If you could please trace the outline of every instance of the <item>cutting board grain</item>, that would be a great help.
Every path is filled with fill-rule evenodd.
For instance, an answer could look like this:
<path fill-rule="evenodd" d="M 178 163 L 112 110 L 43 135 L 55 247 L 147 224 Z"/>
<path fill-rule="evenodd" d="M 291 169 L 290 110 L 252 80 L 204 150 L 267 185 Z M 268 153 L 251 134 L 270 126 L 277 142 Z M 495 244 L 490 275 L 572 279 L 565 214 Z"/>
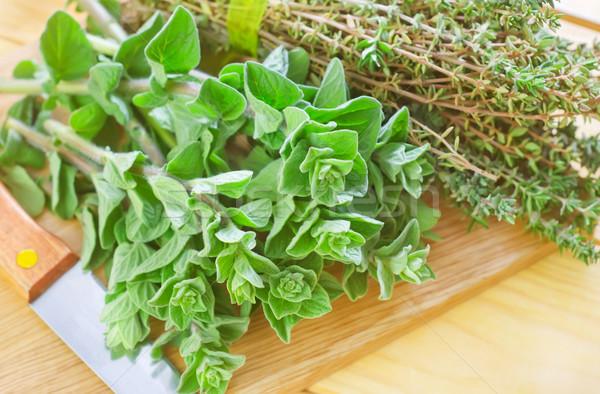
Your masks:
<path fill-rule="evenodd" d="M 470 233 L 466 232 L 467 224 L 456 209 L 443 207 L 443 216 L 435 231 L 444 238 L 433 246 L 430 261 L 439 280 L 419 286 L 404 284 L 397 285 L 393 300 L 385 302 L 378 301 L 378 290 L 376 286 L 362 299 L 354 303 L 343 297 L 335 302 L 333 312 L 320 319 L 302 322 L 292 331 L 292 344 L 286 345 L 280 342 L 260 313 L 254 318 L 248 334 L 232 347 L 232 351 L 247 355 L 247 364 L 238 371 L 231 384 L 232 392 L 293 392 L 301 390 L 357 359 L 386 344 L 414 328 L 552 252 L 555 247 L 541 242 L 525 232 L 520 225 L 512 226 L 502 223 L 492 223 L 489 230 L 479 229 Z M 53 216 L 46 213 L 39 222 L 54 232 L 61 227 L 63 239 L 77 251 L 80 247 L 80 229 L 71 221 L 68 227 L 61 226 Z M 0 75 L 9 75 L 11 66 L 19 59 L 35 56 L 35 46 L 30 46 L 0 60 Z M 0 113 L 5 113 L 7 100 L 0 102 Z"/>
<path fill-rule="evenodd" d="M 407 393 L 529 393 L 534 394 L 597 393 L 600 386 L 600 369 L 597 362 L 600 349 L 600 265 L 587 266 L 572 258 L 554 253 L 417 329 L 312 386 L 308 391 L 312 394 Z"/>

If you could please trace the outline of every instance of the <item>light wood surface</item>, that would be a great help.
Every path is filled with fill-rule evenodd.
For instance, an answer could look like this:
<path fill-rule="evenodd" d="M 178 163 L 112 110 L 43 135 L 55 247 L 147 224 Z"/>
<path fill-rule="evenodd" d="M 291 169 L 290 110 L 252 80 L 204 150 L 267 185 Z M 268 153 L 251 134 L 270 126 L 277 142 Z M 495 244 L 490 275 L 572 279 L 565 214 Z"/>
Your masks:
<path fill-rule="evenodd" d="M 397 393 L 551 393 L 598 393 L 600 389 L 600 368 L 598 361 L 600 350 L 600 265 L 587 267 L 579 261 L 556 253 L 544 259 L 408 334 L 311 387 L 308 392 L 316 394 Z"/>
<path fill-rule="evenodd" d="M 18 204 L 4 185 L 0 184 L 0 239 L 2 243 L 2 252 L 0 256 L 0 273 L 6 281 L 11 282 L 14 286 L 14 290 L 29 302 L 33 301 L 61 275 L 74 265 L 78 258 L 60 239 L 41 228 Z M 19 257 L 22 253 L 29 254 L 32 265 L 24 267 L 18 264 Z"/>
<path fill-rule="evenodd" d="M 412 311 L 411 321 L 426 325 L 310 388 L 314 392 L 479 392 L 493 388 L 498 391 L 543 392 L 573 386 L 588 392 L 598 383 L 600 372 L 595 364 L 600 340 L 595 332 L 599 322 L 600 289 L 594 285 L 600 278 L 598 267 L 586 268 L 583 264 L 555 256 L 544 260 L 437 319 L 429 321 L 433 315 L 441 313 L 443 309 L 419 315 Z M 105 386 L 37 317 L 5 282 L 0 282 L 0 326 L 3 344 L 0 348 L 0 386 L 4 392 L 106 392 Z M 5 48 L 3 33 L 11 38 L 6 47 L 10 51 L 26 41 L 18 41 L 19 29 L 34 33 L 32 39 L 39 35 L 52 9 L 62 6 L 62 0 L 50 0 L 29 12 L 14 29 L 4 33 L 4 18 L 20 12 L 3 12 L 8 8 L 35 3 L 25 0 L 0 0 L 0 50 Z M 81 243 L 76 222 L 60 222 L 46 213 L 39 221 L 75 248 Z M 474 266 L 482 265 L 493 253 L 500 257 L 513 251 L 509 245 L 496 242 L 497 250 L 488 249 L 475 255 L 479 261 Z M 312 361 L 297 358 L 296 372 L 301 374 Z M 405 301 L 418 311 L 413 296 L 401 293 Z M 347 311 L 347 325 L 359 322 L 359 317 Z M 441 278 L 445 262 L 440 260 L 436 269 Z M 255 380 L 267 378 L 272 370 L 256 375 Z M 325 344 L 319 343 L 318 353 L 328 353 Z M 277 354 L 275 349 L 267 348 L 263 352 L 270 356 Z M 401 327 L 387 339 L 405 332 L 406 327 Z M 293 334 L 293 342 L 303 328 L 301 324 Z M 459 237 L 463 234 L 457 231 L 449 235 Z"/>

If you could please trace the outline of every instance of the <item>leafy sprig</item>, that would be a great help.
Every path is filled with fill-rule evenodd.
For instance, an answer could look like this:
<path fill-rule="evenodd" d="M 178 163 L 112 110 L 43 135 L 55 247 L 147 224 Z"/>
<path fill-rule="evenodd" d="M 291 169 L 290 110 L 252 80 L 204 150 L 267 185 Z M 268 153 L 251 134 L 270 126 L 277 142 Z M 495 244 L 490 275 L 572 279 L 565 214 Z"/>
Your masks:
<path fill-rule="evenodd" d="M 106 342 L 118 354 L 126 354 L 148 338 L 152 319 L 164 322 L 164 332 L 155 340 L 152 355 L 159 357 L 164 344 L 176 345 L 187 366 L 178 388 L 180 392 L 222 393 L 245 357 L 228 353 L 228 347 L 243 335 L 258 305 L 281 340 L 289 343 L 292 328 L 302 319 L 319 317 L 331 310 L 331 301 L 346 292 L 352 300 L 366 294 L 368 274 L 379 282 L 382 300 L 390 297 L 396 281 L 419 283 L 434 277 L 425 259 L 430 249 L 423 242 L 438 214 L 418 199 L 433 174 L 433 160 L 428 154 L 429 145 L 413 146 L 408 141 L 408 110 L 402 109 L 384 124 L 381 103 L 367 96 L 349 99 L 342 63 L 333 59 L 319 87 L 304 84 L 309 64 L 306 51 L 277 49 L 263 62 L 230 63 L 214 78 L 195 71 L 201 55 L 194 19 L 187 10 L 179 6 L 165 24 L 158 13 L 139 31 L 126 37 L 110 20 L 96 21 L 111 39 L 85 32 L 69 14 L 59 11 L 49 21 L 40 47 L 45 64 L 26 61 L 17 66 L 14 79 L 2 82 L 0 90 L 28 94 L 11 108 L 1 130 L 0 177 L 31 215 L 39 214 L 45 205 L 64 219 L 78 216 L 85 231 L 81 261 L 85 270 L 105 265 L 108 282 L 106 304 L 99 319 L 107 325 Z M 42 182 L 24 168 L 41 168 L 48 163 L 50 168 L 48 204 Z M 345 268 L 341 282 L 326 270 L 335 263 Z"/>

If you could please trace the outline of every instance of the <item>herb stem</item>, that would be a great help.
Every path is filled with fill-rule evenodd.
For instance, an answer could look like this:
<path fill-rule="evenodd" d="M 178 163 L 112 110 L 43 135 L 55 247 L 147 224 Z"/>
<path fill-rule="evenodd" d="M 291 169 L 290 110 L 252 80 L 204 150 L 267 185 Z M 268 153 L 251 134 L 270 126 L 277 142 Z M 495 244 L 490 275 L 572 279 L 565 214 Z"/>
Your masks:
<path fill-rule="evenodd" d="M 145 109 L 140 109 L 140 112 L 146 121 L 168 147 L 171 149 L 177 146 L 177 142 L 175 138 L 172 133 L 162 127 L 154 118 L 149 115 L 149 110 Z"/>
<path fill-rule="evenodd" d="M 8 79 L 0 81 L 0 93 L 13 94 L 39 95 L 45 93 L 43 87 L 44 80 L 38 79 Z M 86 95 L 90 94 L 87 78 L 76 81 L 60 81 L 53 89 L 51 93 L 75 95 Z M 150 91 L 150 79 L 133 79 L 131 80 L 123 80 L 117 88 L 116 92 L 129 96 L 133 96 L 137 94 Z M 196 97 L 199 91 L 201 85 L 193 82 L 180 82 L 168 81 L 166 88 L 167 92 L 171 94 L 177 94 L 192 97 Z M 200 70 L 197 75 L 204 75 Z"/>
<path fill-rule="evenodd" d="M 79 0 L 78 3 L 81 8 L 86 12 L 99 27 L 106 36 L 114 39 L 118 42 L 124 42 L 128 37 L 128 35 L 115 18 L 96 0 Z"/>
<path fill-rule="evenodd" d="M 35 79 L 9 79 L 9 80 L 0 80 L 0 93 L 13 94 L 39 95 L 44 93 L 42 85 L 45 80 Z M 59 93 L 80 95 L 89 93 L 87 86 L 87 81 L 83 80 L 79 81 L 60 81 L 53 91 Z"/>
<path fill-rule="evenodd" d="M 432 135 L 442 143 L 453 155 L 464 167 L 463 167 L 490 179 L 494 182 L 497 182 L 498 177 L 472 164 L 462 156 L 443 138 L 438 134 L 428 127 L 417 120 L 411 117 L 412 122 L 429 134 Z"/>
<path fill-rule="evenodd" d="M 87 161 L 63 145 L 55 145 L 52 138 L 41 133 L 35 129 L 16 119 L 9 117 L 6 122 L 6 127 L 18 133 L 26 140 L 33 145 L 45 151 L 56 151 L 88 176 L 100 170 L 99 167 Z"/>
<path fill-rule="evenodd" d="M 126 126 L 126 130 L 129 136 L 139 144 L 143 152 L 148 155 L 151 162 L 156 166 L 162 166 L 165 162 L 165 158 L 160 149 L 153 140 L 147 131 L 138 121 L 134 119 Z"/>
<path fill-rule="evenodd" d="M 53 119 L 49 119 L 44 122 L 44 127 L 51 133 L 63 142 L 69 145 L 93 161 L 100 164 L 104 163 L 109 152 L 99 147 L 76 134 L 71 128 Z"/>
<path fill-rule="evenodd" d="M 92 47 L 96 52 L 112 57 L 119 49 L 119 44 L 113 40 L 105 38 L 90 34 L 85 34 Z"/>
<path fill-rule="evenodd" d="M 217 200 L 206 194 L 201 193 L 195 196 L 198 198 L 204 203 L 208 205 L 215 211 L 221 214 L 224 219 L 225 217 L 228 221 L 228 217 L 225 213 L 225 209 L 227 209 L 219 202 Z"/>

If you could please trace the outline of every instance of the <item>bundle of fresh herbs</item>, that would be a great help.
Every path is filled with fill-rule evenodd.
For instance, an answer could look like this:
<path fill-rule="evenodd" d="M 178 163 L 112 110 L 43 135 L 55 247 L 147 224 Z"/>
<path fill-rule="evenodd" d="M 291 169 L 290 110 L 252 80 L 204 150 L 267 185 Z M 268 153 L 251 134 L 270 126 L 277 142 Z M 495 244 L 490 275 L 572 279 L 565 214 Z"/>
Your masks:
<path fill-rule="evenodd" d="M 495 217 L 511 222 L 516 218 L 523 219 L 529 229 L 565 248 L 587 263 L 597 261 L 599 251 L 590 237 L 600 213 L 598 180 L 593 175 L 600 167 L 600 143 L 597 137 L 581 135 L 573 124 L 574 115 L 597 118 L 600 114 L 600 82 L 597 76 L 600 46 L 577 45 L 552 33 L 559 25 L 560 15 L 552 11 L 552 0 L 412 0 L 408 1 L 330 0 L 291 1 L 269 0 L 187 0 L 205 23 L 200 33 L 227 48 L 228 39 L 236 49 L 254 54 L 260 41 L 262 51 L 282 45 L 288 48 L 301 46 L 311 54 L 311 69 L 316 77 L 323 76 L 330 59 L 335 56 L 343 60 L 351 87 L 380 99 L 387 109 L 392 111 L 408 105 L 420 132 L 410 133 L 410 141 L 417 146 L 429 141 L 433 151 L 445 160 L 438 161 L 437 177 L 446 193 L 476 223 L 485 224 L 486 218 Z M 138 18 L 148 6 L 168 10 L 176 0 L 130 0 Z M 447 130 L 438 134 L 433 130 Z"/>
<path fill-rule="evenodd" d="M 244 356 L 230 354 L 227 347 L 245 333 L 251 315 L 260 308 L 282 341 L 289 342 L 291 328 L 304 318 L 317 318 L 331 310 L 331 301 L 345 292 L 353 301 L 366 293 L 369 274 L 379 282 L 382 299 L 390 298 L 395 281 L 419 283 L 435 277 L 426 262 L 429 249 L 421 239 L 435 223 L 436 213 L 419 199 L 435 168 L 426 143 L 416 147 L 407 142 L 409 115 L 402 107 L 384 125 L 381 103 L 367 95 L 350 100 L 341 61 L 332 59 L 318 88 L 305 84 L 310 58 L 303 49 L 276 49 L 262 62 L 233 63 L 224 67 L 216 78 L 195 71 L 200 61 L 200 44 L 195 20 L 185 8 L 177 7 L 166 24 L 158 12 L 134 34 L 126 35 L 106 12 L 98 11 L 93 2 L 81 2 L 94 19 L 88 33 L 70 16 L 61 10 L 51 17 L 39 43 L 44 64 L 23 60 L 14 70 L 14 79 L 0 81 L 0 92 L 27 94 L 10 109 L 1 131 L 0 178 L 32 216 L 47 206 L 64 220 L 77 215 L 83 225 L 84 237 L 81 259 L 85 269 L 93 269 L 106 262 L 108 285 L 105 308 L 99 318 L 108 325 L 107 344 L 119 354 L 127 353 L 149 336 L 151 318 L 164 321 L 164 332 L 154 341 L 154 354 L 160 357 L 162 345 L 174 344 L 188 365 L 180 380 L 179 392 L 223 393 L 234 371 L 244 363 Z M 48 180 L 31 174 L 50 163 Z M 326 270 L 334 264 L 342 268 L 341 281 Z M 49 185 L 50 195 L 46 205 L 44 185 Z"/>

